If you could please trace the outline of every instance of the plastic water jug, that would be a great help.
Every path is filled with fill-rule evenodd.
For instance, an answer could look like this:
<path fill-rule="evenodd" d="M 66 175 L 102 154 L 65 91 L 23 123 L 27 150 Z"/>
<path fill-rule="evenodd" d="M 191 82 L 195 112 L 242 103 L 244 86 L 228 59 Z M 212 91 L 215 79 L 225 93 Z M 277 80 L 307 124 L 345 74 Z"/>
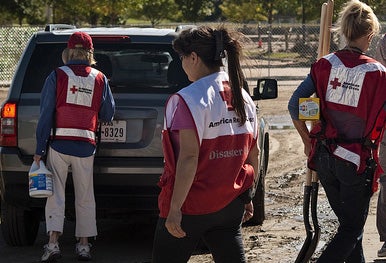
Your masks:
<path fill-rule="evenodd" d="M 45 198 L 51 196 L 53 193 L 52 174 L 46 167 L 43 161 L 39 162 L 40 168 L 35 161 L 34 161 L 31 166 L 29 173 L 29 194 L 31 197 L 38 198 Z"/>

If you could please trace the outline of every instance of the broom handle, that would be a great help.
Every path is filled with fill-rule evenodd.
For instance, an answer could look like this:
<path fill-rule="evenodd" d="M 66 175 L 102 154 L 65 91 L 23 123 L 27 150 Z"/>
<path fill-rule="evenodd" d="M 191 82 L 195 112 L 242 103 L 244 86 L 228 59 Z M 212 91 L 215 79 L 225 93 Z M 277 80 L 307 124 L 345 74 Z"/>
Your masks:
<path fill-rule="evenodd" d="M 321 9 L 320 32 L 319 37 L 318 56 L 317 58 L 319 59 L 330 52 L 331 31 L 333 14 L 334 2 L 333 0 L 328 0 L 328 2 L 327 3 L 323 3 Z M 316 182 L 318 181 L 318 177 L 316 172 L 313 172 L 309 171 L 310 174 L 311 172 L 311 180 L 312 182 Z M 311 130 L 313 126 L 313 121 L 311 124 Z"/>

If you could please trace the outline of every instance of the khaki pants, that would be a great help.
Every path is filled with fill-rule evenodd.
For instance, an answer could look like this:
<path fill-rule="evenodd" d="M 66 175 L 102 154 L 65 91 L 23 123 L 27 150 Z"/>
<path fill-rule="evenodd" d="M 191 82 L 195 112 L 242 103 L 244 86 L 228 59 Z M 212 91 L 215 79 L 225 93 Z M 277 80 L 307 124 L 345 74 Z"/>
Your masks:
<path fill-rule="evenodd" d="M 65 216 L 65 188 L 69 167 L 71 166 L 73 180 L 74 184 L 75 200 L 76 225 L 75 232 L 75 237 L 93 237 L 97 236 L 96 219 L 96 209 L 93 185 L 93 167 L 94 155 L 87 157 L 78 157 L 59 153 L 50 147 L 48 152 L 47 165 L 48 169 L 53 173 L 53 195 L 47 199 L 45 211 L 47 234 L 51 231 L 55 231 L 63 233 L 64 220 Z"/>

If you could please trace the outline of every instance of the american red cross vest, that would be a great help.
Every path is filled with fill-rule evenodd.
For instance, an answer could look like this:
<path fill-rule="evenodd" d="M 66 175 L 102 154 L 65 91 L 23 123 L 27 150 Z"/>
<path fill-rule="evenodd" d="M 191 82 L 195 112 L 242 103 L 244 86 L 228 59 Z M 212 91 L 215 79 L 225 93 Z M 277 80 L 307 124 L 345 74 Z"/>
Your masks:
<path fill-rule="evenodd" d="M 99 71 L 89 66 L 81 65 L 72 65 L 60 67 L 56 69 L 57 80 L 56 113 L 56 124 L 54 132 L 54 138 L 64 140 L 76 140 L 89 142 L 95 145 L 95 133 L 97 129 L 98 115 L 100 107 L 102 95 L 104 87 L 104 81 L 103 74 Z"/>
<path fill-rule="evenodd" d="M 183 214 L 197 215 L 215 212 L 223 208 L 252 185 L 254 176 L 253 166 L 244 163 L 252 146 L 256 148 L 257 132 L 256 106 L 248 94 L 243 90 L 247 120 L 245 124 L 241 126 L 239 120 L 230 103 L 232 97 L 227 74 L 221 72 L 204 77 L 178 92 L 178 94 L 171 96 L 167 103 L 162 138 L 164 150 L 165 164 L 164 172 L 159 183 L 162 188 L 159 198 L 160 217 L 167 217 L 169 211 L 171 198 L 173 190 L 176 168 L 176 163 L 169 133 L 175 110 L 180 100 L 184 100 L 189 109 L 195 124 L 197 135 L 197 139 L 200 145 L 199 160 L 195 178 L 181 210 Z"/>
<path fill-rule="evenodd" d="M 380 141 L 384 126 L 384 106 L 386 99 L 386 69 L 380 63 L 365 55 L 348 51 L 339 51 L 325 56 L 315 63 L 312 68 L 311 73 L 313 79 L 316 86 L 317 95 L 320 99 L 322 116 L 325 121 L 325 126 L 320 122 L 315 125 L 311 132 L 311 136 L 320 136 L 324 139 L 337 139 L 338 143 L 329 144 L 330 151 L 337 157 L 355 164 L 359 174 L 363 172 L 366 166 L 366 160 L 372 155 L 377 161 L 378 157 L 377 149 L 372 149 L 369 147 L 364 147 L 360 142 L 352 143 L 355 139 L 368 138 L 378 146 Z M 314 152 L 312 151 L 309 161 L 310 168 L 313 169 L 312 159 Z M 317 140 L 313 139 L 314 147 Z M 375 173 L 379 175 L 380 169 Z"/>

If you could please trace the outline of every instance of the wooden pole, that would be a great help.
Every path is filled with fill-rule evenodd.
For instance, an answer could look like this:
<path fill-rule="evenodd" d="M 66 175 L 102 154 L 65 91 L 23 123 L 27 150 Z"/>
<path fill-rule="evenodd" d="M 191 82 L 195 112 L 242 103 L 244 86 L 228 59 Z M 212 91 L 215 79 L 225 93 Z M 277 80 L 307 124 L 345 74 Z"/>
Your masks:
<path fill-rule="evenodd" d="M 317 208 L 318 186 L 319 186 L 317 173 L 312 171 L 311 169 L 307 169 L 305 186 L 304 187 L 303 214 L 307 237 L 294 263 L 308 263 L 316 249 L 320 236 L 320 228 L 317 215 Z M 328 0 L 328 2 L 322 4 L 321 10 L 320 29 L 317 59 L 319 59 L 330 52 L 331 30 L 332 25 L 333 9 L 334 4 L 333 0 Z M 311 203 L 311 214 L 313 225 L 313 232 L 310 225 L 309 218 L 309 204 Z M 313 122 L 311 122 L 311 130 L 313 126 Z M 311 198 L 311 202 L 310 202 L 309 198 Z"/>

